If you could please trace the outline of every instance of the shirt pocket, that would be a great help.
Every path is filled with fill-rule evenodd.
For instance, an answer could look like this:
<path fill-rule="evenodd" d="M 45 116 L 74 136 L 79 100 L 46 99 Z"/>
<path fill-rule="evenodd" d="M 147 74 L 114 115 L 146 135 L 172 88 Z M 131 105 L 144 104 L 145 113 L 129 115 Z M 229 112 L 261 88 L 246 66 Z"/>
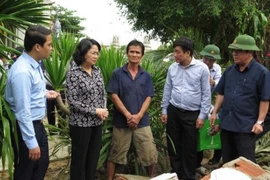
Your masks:
<path fill-rule="evenodd" d="M 139 82 L 136 88 L 136 92 L 138 95 L 143 97 L 146 96 L 148 90 L 147 89 L 147 85 L 145 83 Z"/>
<path fill-rule="evenodd" d="M 243 79 L 241 85 L 241 89 L 244 94 L 251 94 L 256 93 L 256 81 L 252 79 Z"/>
<path fill-rule="evenodd" d="M 193 76 L 195 77 L 190 77 L 186 79 L 187 85 L 188 90 L 192 92 L 196 92 L 201 89 L 201 85 L 200 78 L 199 76 Z"/>

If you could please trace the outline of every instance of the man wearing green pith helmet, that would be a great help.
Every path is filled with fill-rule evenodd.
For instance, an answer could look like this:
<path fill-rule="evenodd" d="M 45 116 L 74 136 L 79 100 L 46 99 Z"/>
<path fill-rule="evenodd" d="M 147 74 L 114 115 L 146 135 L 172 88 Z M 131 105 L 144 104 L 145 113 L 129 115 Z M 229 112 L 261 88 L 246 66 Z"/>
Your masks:
<path fill-rule="evenodd" d="M 209 44 L 204 47 L 204 48 L 200 53 L 203 57 L 202 56 L 202 61 L 208 66 L 210 73 L 210 77 L 209 81 L 211 88 L 211 92 L 213 92 L 219 81 L 222 75 L 220 64 L 219 66 L 216 62 L 216 61 L 221 59 L 219 46 L 218 48 L 215 44 Z M 219 149 L 214 151 L 214 155 L 213 157 L 208 163 L 206 167 L 212 167 L 212 168 L 220 166 L 219 162 L 221 158 L 221 150 Z M 204 152 L 200 151 L 197 154 L 197 167 L 196 171 L 203 175 L 205 175 L 209 173 L 209 171 L 202 166 L 201 167 L 201 162 L 203 158 L 203 153 Z M 214 130 L 216 134 L 219 130 L 219 125 L 215 125 Z"/>
<path fill-rule="evenodd" d="M 220 54 L 220 50 L 217 46 L 213 44 L 208 44 L 210 45 L 205 46 L 203 50 L 199 54 L 203 56 L 203 61 L 208 67 L 210 71 L 210 82 L 211 90 L 212 92 L 218 83 L 221 77 L 221 68 L 217 63 L 216 65 L 216 60 L 220 60 L 221 58 Z"/>
<path fill-rule="evenodd" d="M 263 125 L 269 107 L 270 91 L 269 92 L 270 85 L 269 70 L 254 60 L 253 55 L 254 51 L 259 51 L 259 48 L 256 46 L 254 38 L 248 35 L 238 35 L 235 39 L 232 44 L 229 45 L 229 49 L 232 49 L 234 64 L 228 67 L 223 74 L 215 90 L 218 93 L 214 109 L 210 118 L 211 124 L 213 125 L 216 119 L 217 113 L 222 105 L 222 117 L 220 126 L 221 128 L 222 154 L 224 164 L 225 163 L 242 156 L 254 162 L 255 162 L 255 136 L 263 132 Z"/>

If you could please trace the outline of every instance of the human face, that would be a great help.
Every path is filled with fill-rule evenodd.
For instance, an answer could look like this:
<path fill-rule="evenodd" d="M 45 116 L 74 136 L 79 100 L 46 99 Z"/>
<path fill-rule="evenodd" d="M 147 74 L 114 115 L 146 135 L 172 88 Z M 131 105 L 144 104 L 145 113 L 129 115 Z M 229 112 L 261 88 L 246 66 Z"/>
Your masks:
<path fill-rule="evenodd" d="M 246 64 L 251 58 L 252 60 L 252 53 L 248 51 L 242 50 L 233 50 L 233 57 L 235 64 L 240 64 L 238 65 Z"/>
<path fill-rule="evenodd" d="M 185 64 L 190 58 L 190 51 L 188 51 L 184 52 L 182 48 L 180 46 L 176 46 L 173 51 L 175 59 L 176 62 L 181 64 Z"/>
<path fill-rule="evenodd" d="M 135 64 L 139 64 L 143 56 L 142 54 L 142 50 L 140 46 L 130 46 L 128 50 L 127 56 L 129 61 L 129 63 Z"/>
<path fill-rule="evenodd" d="M 213 59 L 208 58 L 204 56 L 203 59 L 203 61 L 208 67 L 210 70 L 212 68 L 214 63 L 215 63 L 215 60 Z"/>
<path fill-rule="evenodd" d="M 52 42 L 52 37 L 53 36 L 49 35 L 47 36 L 46 37 L 46 41 L 43 46 L 41 46 L 39 47 L 40 57 L 41 55 L 40 59 L 45 59 L 49 58 L 50 54 L 51 53 L 53 49 Z"/>
<path fill-rule="evenodd" d="M 85 58 L 84 64 L 85 63 L 89 65 L 92 66 L 96 64 L 99 57 L 99 50 L 97 45 L 93 45 L 87 52 L 85 55 L 84 59 Z"/>

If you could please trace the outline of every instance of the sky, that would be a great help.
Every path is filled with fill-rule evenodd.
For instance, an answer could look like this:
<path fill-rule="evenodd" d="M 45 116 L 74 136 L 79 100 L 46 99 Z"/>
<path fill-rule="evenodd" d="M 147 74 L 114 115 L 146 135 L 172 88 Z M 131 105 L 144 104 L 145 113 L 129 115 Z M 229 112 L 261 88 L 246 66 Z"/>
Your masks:
<path fill-rule="evenodd" d="M 100 43 L 104 45 L 110 45 L 112 42 L 114 36 L 119 36 L 120 45 L 127 45 L 129 41 L 135 39 L 139 40 L 143 42 L 145 33 L 139 32 L 132 32 L 132 26 L 128 24 L 126 18 L 120 15 L 120 12 L 116 5 L 116 3 L 112 0 L 74 0 L 69 1 L 65 0 L 53 0 L 57 6 L 57 4 L 68 9 L 77 11 L 74 15 L 86 18 L 86 20 L 81 22 L 81 26 L 85 27 L 83 33 L 92 38 L 96 40 Z M 155 40 L 150 40 L 150 44 L 152 49 L 156 49 L 161 43 Z"/>

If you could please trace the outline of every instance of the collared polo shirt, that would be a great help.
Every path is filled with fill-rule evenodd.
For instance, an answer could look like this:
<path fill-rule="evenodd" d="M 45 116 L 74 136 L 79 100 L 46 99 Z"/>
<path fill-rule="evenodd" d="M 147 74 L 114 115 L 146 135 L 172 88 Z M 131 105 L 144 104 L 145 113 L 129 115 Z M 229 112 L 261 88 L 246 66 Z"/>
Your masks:
<path fill-rule="evenodd" d="M 218 94 L 224 95 L 222 114 L 221 128 L 230 131 L 237 132 L 250 133 L 252 128 L 254 124 L 257 120 L 259 113 L 259 106 L 261 100 L 270 100 L 270 86 L 269 71 L 263 66 L 257 62 L 253 59 L 249 64 L 244 71 L 241 72 L 238 65 L 234 64 L 227 68 L 224 73 L 219 82 L 215 90 Z"/>
<path fill-rule="evenodd" d="M 148 73 L 139 66 L 139 70 L 134 80 L 133 80 L 131 75 L 127 68 L 127 63 L 122 67 L 114 70 L 110 81 L 108 87 L 108 93 L 113 94 L 117 94 L 120 99 L 128 111 L 132 114 L 136 114 L 140 111 L 143 104 L 147 97 L 151 97 L 154 96 L 154 91 L 153 86 L 152 79 L 149 73 Z M 115 108 L 114 110 L 113 123 L 116 127 L 121 128 L 128 128 L 127 123 L 126 117 Z M 137 127 L 144 127 L 150 125 L 149 116 L 147 111 L 143 116 Z"/>

